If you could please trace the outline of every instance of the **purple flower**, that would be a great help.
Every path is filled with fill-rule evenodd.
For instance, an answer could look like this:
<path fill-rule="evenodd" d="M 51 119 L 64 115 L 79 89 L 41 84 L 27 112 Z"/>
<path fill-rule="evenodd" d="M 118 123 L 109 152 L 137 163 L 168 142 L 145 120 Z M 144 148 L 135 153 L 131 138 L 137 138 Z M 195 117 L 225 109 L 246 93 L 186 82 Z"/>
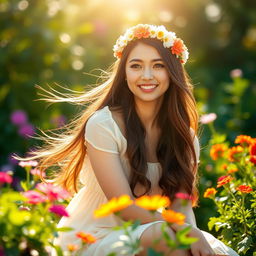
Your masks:
<path fill-rule="evenodd" d="M 60 216 L 70 217 L 69 216 L 69 215 L 64 206 L 62 205 L 52 205 L 49 209 L 49 211 L 54 213 Z"/>
<path fill-rule="evenodd" d="M 243 73 L 241 69 L 233 69 L 232 71 L 231 69 L 230 76 L 231 78 L 235 78 L 242 77 Z"/>
<path fill-rule="evenodd" d="M 19 161 L 14 158 L 14 154 L 16 153 L 10 153 L 8 157 L 8 162 L 12 165 L 17 165 Z"/>
<path fill-rule="evenodd" d="M 32 204 L 36 204 L 41 203 L 47 201 L 47 197 L 44 195 L 36 191 L 30 190 L 22 193 L 24 197 L 25 196 L 28 200 L 28 203 Z"/>
<path fill-rule="evenodd" d="M 10 183 L 8 184 L 12 183 L 13 179 L 12 176 L 11 177 L 8 173 L 4 172 L 0 172 L 0 183 Z"/>
<path fill-rule="evenodd" d="M 218 116 L 214 113 L 210 113 L 208 114 L 202 115 L 200 119 L 200 122 L 203 124 L 207 124 L 213 122 L 217 117 Z"/>
<path fill-rule="evenodd" d="M 27 123 L 25 124 L 24 124 L 20 126 L 18 131 L 19 135 L 25 138 L 29 138 L 29 137 L 34 135 L 35 133 L 35 129 L 33 125 L 28 123 Z"/>
<path fill-rule="evenodd" d="M 10 118 L 12 123 L 16 125 L 22 125 L 27 123 L 27 116 L 26 112 L 25 112 L 22 110 L 15 110 L 17 111 L 12 112 Z"/>

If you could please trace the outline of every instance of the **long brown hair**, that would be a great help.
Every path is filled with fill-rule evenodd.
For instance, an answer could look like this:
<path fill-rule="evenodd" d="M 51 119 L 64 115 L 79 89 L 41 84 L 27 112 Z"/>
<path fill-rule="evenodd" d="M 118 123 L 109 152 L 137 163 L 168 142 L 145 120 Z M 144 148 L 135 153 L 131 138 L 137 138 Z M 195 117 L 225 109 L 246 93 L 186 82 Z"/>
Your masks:
<path fill-rule="evenodd" d="M 45 145 L 37 150 L 30 153 L 33 155 L 28 159 L 39 159 L 39 170 L 43 171 L 51 167 L 58 167 L 58 173 L 55 181 L 71 192 L 77 191 L 79 173 L 81 171 L 86 153 L 86 148 L 84 144 L 84 137 L 86 122 L 95 111 L 107 106 L 121 108 L 123 115 L 123 120 L 126 128 L 125 132 L 127 141 L 127 156 L 129 160 L 131 168 L 131 175 L 129 179 L 130 186 L 134 196 L 139 197 L 134 192 L 136 184 L 140 183 L 145 189 L 145 193 L 150 192 L 151 184 L 146 176 L 147 168 L 147 163 L 145 145 L 145 129 L 135 110 L 134 98 L 132 93 L 128 87 L 125 78 L 125 65 L 130 52 L 138 43 L 142 43 L 152 46 L 158 51 L 166 66 L 170 79 L 170 86 L 166 92 L 156 120 L 158 126 L 161 132 L 156 151 L 157 156 L 162 168 L 162 176 L 159 182 L 159 186 L 163 190 L 163 194 L 173 199 L 176 192 L 182 189 L 188 193 L 197 196 L 196 189 L 196 181 L 197 163 L 193 140 L 197 132 L 198 116 L 195 102 L 192 91 L 193 87 L 187 74 L 184 68 L 178 59 L 170 53 L 170 49 L 164 48 L 162 42 L 156 39 L 146 38 L 148 39 L 140 39 L 129 43 L 123 51 L 121 59 L 116 61 L 111 70 L 108 80 L 88 92 L 78 96 L 69 94 L 67 95 L 60 94 L 56 91 L 45 91 L 46 95 L 45 100 L 52 102 L 70 102 L 83 105 L 88 105 L 83 113 L 66 126 L 66 131 L 60 134 L 46 135 L 44 136 Z"/>

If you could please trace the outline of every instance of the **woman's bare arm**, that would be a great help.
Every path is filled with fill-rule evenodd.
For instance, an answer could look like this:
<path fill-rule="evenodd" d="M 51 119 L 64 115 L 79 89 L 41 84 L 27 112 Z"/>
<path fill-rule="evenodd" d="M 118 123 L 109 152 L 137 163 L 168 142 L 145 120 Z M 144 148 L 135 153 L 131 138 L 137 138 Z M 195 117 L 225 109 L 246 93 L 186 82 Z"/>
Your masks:
<path fill-rule="evenodd" d="M 89 158 L 96 177 L 98 182 L 106 197 L 109 200 L 114 197 L 118 197 L 125 194 L 130 196 L 132 200 L 134 199 L 126 176 L 125 175 L 120 159 L 120 157 L 118 154 L 105 152 L 97 149 L 93 147 L 90 143 L 87 143 L 87 153 Z M 124 220 L 139 220 L 143 223 L 151 222 L 157 220 L 163 220 L 163 219 L 160 213 L 156 213 L 154 217 L 148 211 L 141 208 L 135 205 L 131 205 L 122 211 L 121 215 Z"/>

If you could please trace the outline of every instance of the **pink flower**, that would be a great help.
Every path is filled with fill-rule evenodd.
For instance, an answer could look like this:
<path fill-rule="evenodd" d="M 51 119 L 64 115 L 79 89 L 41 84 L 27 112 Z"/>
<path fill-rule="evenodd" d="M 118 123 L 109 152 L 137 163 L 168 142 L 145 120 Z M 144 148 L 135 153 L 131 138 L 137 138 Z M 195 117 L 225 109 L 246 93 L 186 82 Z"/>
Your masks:
<path fill-rule="evenodd" d="M 10 183 L 8 184 L 12 183 L 13 179 L 12 176 L 11 177 L 8 173 L 4 172 L 0 172 L 0 183 Z"/>
<path fill-rule="evenodd" d="M 38 165 L 38 162 L 36 161 L 20 161 L 19 164 L 19 166 L 24 167 L 34 167 Z"/>
<path fill-rule="evenodd" d="M 17 110 L 13 112 L 12 112 L 10 117 L 11 121 L 14 125 L 22 125 L 27 123 L 27 116 L 26 112 L 25 112 L 22 110 Z"/>
<path fill-rule="evenodd" d="M 208 114 L 202 115 L 200 119 L 200 122 L 203 124 L 207 124 L 213 122 L 217 117 L 218 116 L 214 113 L 210 113 Z"/>
<path fill-rule="evenodd" d="M 193 196 L 186 193 L 179 192 L 175 194 L 175 197 L 180 199 L 187 200 L 193 200 Z"/>
<path fill-rule="evenodd" d="M 25 138 L 28 138 L 34 135 L 35 133 L 35 129 L 33 125 L 29 123 L 27 123 L 22 125 L 21 125 L 18 130 L 19 135 Z"/>
<path fill-rule="evenodd" d="M 22 193 L 28 200 L 29 198 L 28 203 L 32 204 L 36 204 L 40 203 L 45 202 L 47 201 L 47 197 L 44 195 L 36 191 L 30 190 Z"/>
<path fill-rule="evenodd" d="M 49 209 L 49 211 L 54 213 L 60 216 L 62 216 L 69 217 L 69 213 L 68 213 L 63 205 L 52 205 Z"/>
<path fill-rule="evenodd" d="M 45 172 L 41 172 L 39 169 L 35 168 L 34 168 L 30 170 L 30 173 L 35 176 L 41 177 L 41 174 L 43 178 L 44 177 L 46 176 Z"/>
<path fill-rule="evenodd" d="M 66 199 L 71 196 L 70 195 L 66 190 L 61 188 L 61 187 L 56 186 L 50 183 L 40 183 L 36 185 L 36 188 L 40 191 L 46 194 L 46 195 L 50 201 L 58 200 L 62 199 Z"/>
<path fill-rule="evenodd" d="M 232 71 L 231 69 L 230 76 L 231 78 L 235 78 L 242 77 L 243 73 L 241 69 L 233 69 Z"/>

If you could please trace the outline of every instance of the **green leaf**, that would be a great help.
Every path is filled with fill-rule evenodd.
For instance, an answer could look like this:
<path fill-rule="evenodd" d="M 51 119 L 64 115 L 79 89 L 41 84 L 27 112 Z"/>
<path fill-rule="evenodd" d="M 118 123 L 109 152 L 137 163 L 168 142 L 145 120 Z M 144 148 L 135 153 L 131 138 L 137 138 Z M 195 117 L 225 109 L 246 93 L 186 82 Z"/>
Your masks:
<path fill-rule="evenodd" d="M 150 256 L 164 256 L 164 254 L 160 252 L 155 251 L 153 248 L 148 248 L 147 251 L 147 255 Z"/>
<path fill-rule="evenodd" d="M 74 230 L 73 228 L 69 227 L 60 227 L 62 228 L 57 228 L 57 232 L 66 232 Z"/>
<path fill-rule="evenodd" d="M 140 220 L 137 220 L 132 224 L 131 229 L 133 231 L 141 224 Z"/>
<path fill-rule="evenodd" d="M 20 184 L 24 191 L 28 191 L 29 189 L 27 185 L 27 182 L 25 181 L 21 181 Z"/>
<path fill-rule="evenodd" d="M 186 227 L 186 228 L 177 232 L 176 235 L 178 242 L 182 245 L 190 245 L 195 242 L 198 241 L 198 238 L 193 237 L 189 237 L 188 235 L 191 229 L 191 227 Z"/>
<path fill-rule="evenodd" d="M 250 244 L 251 245 L 253 241 L 251 236 L 247 236 L 249 237 L 246 237 L 241 241 L 237 244 L 238 248 L 238 253 L 246 253 L 246 250 L 247 252 L 250 248 Z"/>

